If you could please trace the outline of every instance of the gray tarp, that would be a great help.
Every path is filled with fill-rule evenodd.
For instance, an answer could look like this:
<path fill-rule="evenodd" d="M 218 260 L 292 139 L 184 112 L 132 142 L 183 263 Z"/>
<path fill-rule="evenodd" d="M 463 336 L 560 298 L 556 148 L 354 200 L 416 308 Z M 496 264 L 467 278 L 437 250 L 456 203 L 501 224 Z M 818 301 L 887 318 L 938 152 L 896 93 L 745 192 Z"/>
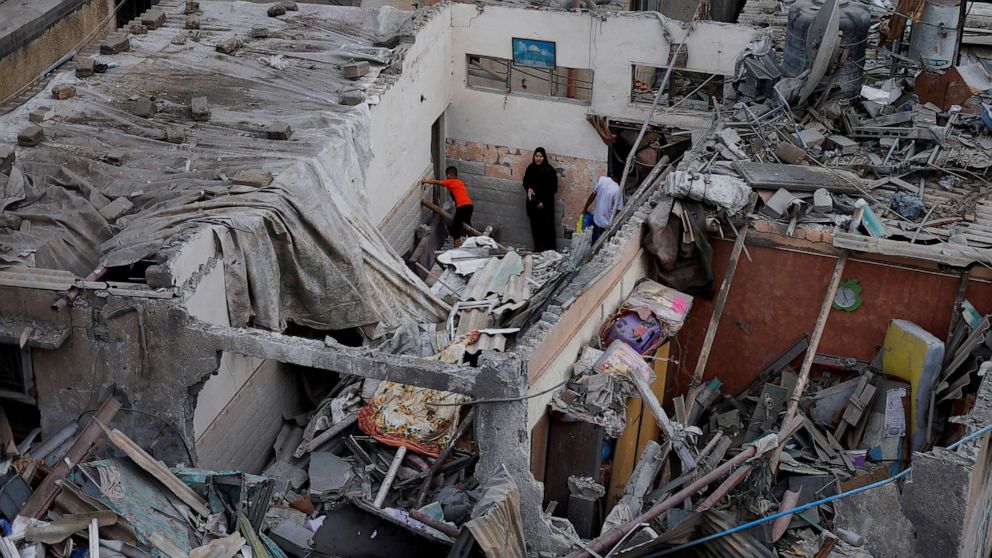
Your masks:
<path fill-rule="evenodd" d="M 301 4 L 299 13 L 283 19 L 267 18 L 265 4 L 203 2 L 201 41 L 176 46 L 169 41 L 180 29 L 167 27 L 132 39 L 132 53 L 97 59 L 121 63 L 104 74 L 81 80 L 64 72 L 51 84 L 74 83 L 78 94 L 70 100 L 52 101 L 47 90 L 0 120 L 0 141 L 12 141 L 29 110 L 53 105 L 57 117 L 42 124 L 47 140 L 39 147 L 18 149 L 18 165 L 26 177 L 0 182 L 0 205 L 9 205 L 5 211 L 31 222 L 24 230 L 0 229 L 0 261 L 68 270 L 84 277 L 99 265 L 123 268 L 139 262 L 162 263 L 166 249 L 179 246 L 194 228 L 212 227 L 225 264 L 228 304 L 232 325 L 253 324 L 281 331 L 288 321 L 321 329 L 340 329 L 377 323 L 393 328 L 403 320 L 440 321 L 446 309 L 392 251 L 366 213 L 366 192 L 381 186 L 364 184 L 370 157 L 369 109 L 338 105 L 339 91 L 371 85 L 381 66 L 361 82 L 344 81 L 337 65 L 354 57 L 378 35 L 394 31 L 409 17 L 394 9 L 368 10 Z M 249 42 L 236 56 L 218 54 L 212 45 L 260 25 L 273 29 L 272 38 Z M 264 169 L 276 178 L 270 186 L 235 186 L 229 178 L 244 169 Z M 124 195 L 134 204 L 134 210 L 108 224 L 95 208 Z M 209 122 L 192 122 L 188 107 L 193 96 L 206 96 L 212 115 Z M 291 124 L 294 133 L 289 141 L 268 140 L 263 128 L 277 120 Z M 136 117 L 130 110 L 138 97 L 153 97 L 159 111 L 151 118 Z M 273 65 L 271 57 L 286 55 Z"/>

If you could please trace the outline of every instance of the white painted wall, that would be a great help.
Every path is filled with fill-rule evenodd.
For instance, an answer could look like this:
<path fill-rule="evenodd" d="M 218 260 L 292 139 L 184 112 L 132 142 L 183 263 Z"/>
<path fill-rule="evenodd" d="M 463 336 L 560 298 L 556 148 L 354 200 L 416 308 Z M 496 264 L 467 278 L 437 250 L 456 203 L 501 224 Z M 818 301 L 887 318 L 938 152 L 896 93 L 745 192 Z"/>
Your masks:
<path fill-rule="evenodd" d="M 450 10 L 441 8 L 418 32 L 404 59 L 402 73 L 382 96 L 379 103 L 371 108 L 372 159 L 366 178 L 366 190 L 369 196 L 369 211 L 374 223 L 380 224 L 421 177 L 431 169 L 431 127 L 451 101 L 452 82 L 450 58 Z"/>
<path fill-rule="evenodd" d="M 373 221 L 381 224 L 430 166 L 430 127 L 443 111 L 446 116 L 447 137 L 482 143 L 524 148 L 540 145 L 557 154 L 605 162 L 608 149 L 585 119 L 588 113 L 638 122 L 647 117 L 648 107 L 629 103 L 632 64 L 664 66 L 668 61 L 671 40 L 681 41 L 687 35 L 682 23 L 647 12 L 599 14 L 454 3 L 440 8 L 419 32 L 404 61 L 402 74 L 371 110 L 373 158 L 365 181 Z M 594 69 L 592 104 L 545 97 L 485 91 L 466 88 L 466 54 L 511 58 L 511 39 L 517 37 L 556 41 L 559 66 Z M 751 42 L 764 35 L 752 27 L 700 21 L 688 38 L 687 70 L 733 75 L 737 59 Z M 654 121 L 682 128 L 702 128 L 709 124 L 709 114 L 684 111 L 657 114 Z"/>
<path fill-rule="evenodd" d="M 553 153 L 600 161 L 606 161 L 607 147 L 584 118 L 589 114 L 641 122 L 647 115 L 648 107 L 630 103 L 631 64 L 666 65 L 671 47 L 669 40 L 681 41 L 687 35 L 680 22 L 645 12 L 602 14 L 545 11 L 489 5 L 480 12 L 476 5 L 452 4 L 451 9 L 451 59 L 455 88 L 447 118 L 449 137 L 477 142 L 515 147 L 543 146 Z M 513 37 L 531 38 L 556 42 L 558 66 L 594 69 L 592 104 L 582 104 L 573 101 L 478 90 L 466 88 L 466 54 L 512 58 L 511 41 Z M 737 58 L 761 33 L 752 27 L 700 21 L 688 37 L 686 70 L 733 75 Z M 709 115 L 683 112 L 679 114 L 661 114 L 655 121 L 681 127 L 706 127 Z"/>

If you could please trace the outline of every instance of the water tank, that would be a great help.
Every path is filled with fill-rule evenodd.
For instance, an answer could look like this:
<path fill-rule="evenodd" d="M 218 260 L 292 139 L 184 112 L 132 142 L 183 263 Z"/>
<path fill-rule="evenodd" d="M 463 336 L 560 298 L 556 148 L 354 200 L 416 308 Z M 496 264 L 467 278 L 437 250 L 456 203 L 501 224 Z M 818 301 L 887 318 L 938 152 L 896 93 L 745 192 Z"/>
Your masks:
<path fill-rule="evenodd" d="M 839 26 L 842 36 L 840 44 L 842 48 L 847 50 L 847 60 L 840 70 L 834 84 L 841 89 L 844 98 L 852 98 L 858 96 L 863 82 L 863 69 L 871 20 L 870 12 L 866 4 L 859 1 L 841 0 L 839 6 L 840 11 Z M 812 61 L 807 59 L 806 35 L 809 28 L 823 4 L 822 0 L 798 0 L 790 9 L 786 33 L 786 40 L 783 55 L 783 76 L 788 77 L 796 77 L 809 67 Z"/>
<path fill-rule="evenodd" d="M 908 54 L 910 58 L 921 61 L 924 66 L 931 69 L 942 69 L 950 67 L 953 62 L 956 43 L 956 32 L 960 11 L 960 5 L 951 1 L 939 1 L 927 0 L 920 20 L 913 25 Z"/>

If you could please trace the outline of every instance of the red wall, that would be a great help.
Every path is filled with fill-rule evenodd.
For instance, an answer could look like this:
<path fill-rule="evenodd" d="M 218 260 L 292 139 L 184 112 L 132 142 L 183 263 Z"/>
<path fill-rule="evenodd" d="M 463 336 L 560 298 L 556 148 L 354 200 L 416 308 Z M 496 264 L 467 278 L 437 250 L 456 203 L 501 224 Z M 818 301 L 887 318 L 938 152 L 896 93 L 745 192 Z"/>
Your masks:
<path fill-rule="evenodd" d="M 812 332 L 836 259 L 826 256 L 748 245 L 753 262 L 741 255 L 704 377 L 708 379 L 718 375 L 723 383 L 723 393 L 737 394 L 749 385 L 762 369 L 803 334 Z M 946 338 L 959 281 L 957 275 L 942 275 L 853 260 L 848 260 L 842 280 L 857 278 L 862 288 L 863 305 L 853 313 L 831 310 L 818 352 L 870 361 L 876 353 L 891 319 L 905 319 L 914 322 L 941 339 Z M 670 374 L 670 393 L 684 393 L 690 380 L 713 309 L 713 302 L 696 298 L 690 315 L 677 340 L 678 374 Z M 992 285 L 972 280 L 965 295 L 981 312 L 992 313 Z M 733 243 L 713 238 L 715 282 L 721 282 Z"/>

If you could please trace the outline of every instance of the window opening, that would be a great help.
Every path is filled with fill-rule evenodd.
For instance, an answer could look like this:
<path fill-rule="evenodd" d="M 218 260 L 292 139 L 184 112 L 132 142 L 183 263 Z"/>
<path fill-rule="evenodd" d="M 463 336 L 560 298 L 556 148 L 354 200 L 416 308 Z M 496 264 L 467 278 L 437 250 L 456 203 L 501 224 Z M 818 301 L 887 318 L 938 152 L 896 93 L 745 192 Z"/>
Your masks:
<path fill-rule="evenodd" d="M 585 102 L 591 102 L 593 78 L 594 72 L 590 69 L 559 67 L 548 69 L 513 64 L 511 60 L 475 55 L 467 55 L 467 83 L 469 87 L 493 90 L 510 93 L 524 93 L 533 95 L 572 99 Z"/>
<path fill-rule="evenodd" d="M 688 109 L 709 110 L 715 102 L 719 103 L 723 100 L 724 76 L 681 69 L 674 69 L 659 104 L 663 106 L 678 106 Z M 668 68 L 639 65 L 633 65 L 631 95 L 631 102 L 651 104 Z"/>

